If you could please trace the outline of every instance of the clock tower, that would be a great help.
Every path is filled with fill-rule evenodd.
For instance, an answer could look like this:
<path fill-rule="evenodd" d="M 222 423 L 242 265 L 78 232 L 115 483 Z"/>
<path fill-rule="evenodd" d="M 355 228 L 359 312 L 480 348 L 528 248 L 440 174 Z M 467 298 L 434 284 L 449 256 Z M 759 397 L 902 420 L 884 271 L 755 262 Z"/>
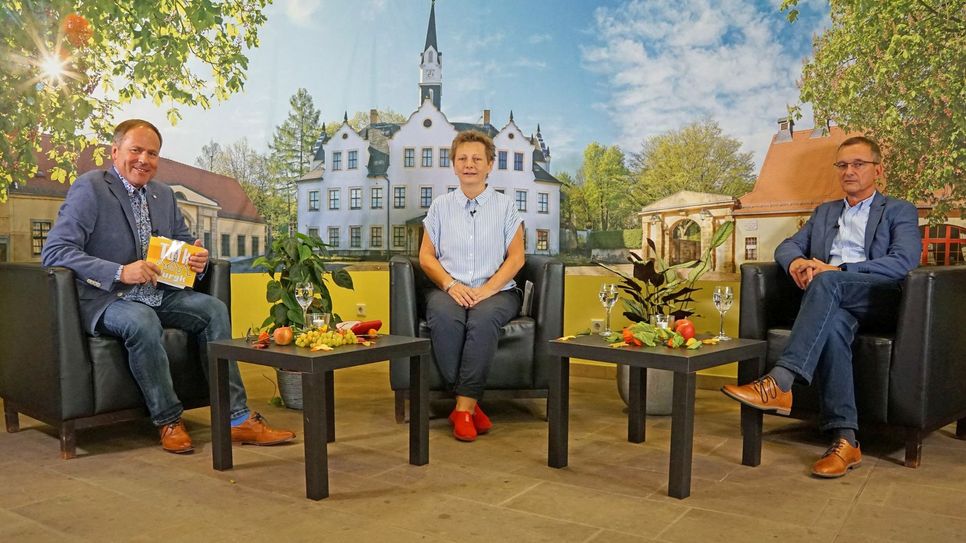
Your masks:
<path fill-rule="evenodd" d="M 432 3 L 424 49 L 420 56 L 420 105 L 427 99 L 433 103 L 437 110 L 441 109 L 442 56 L 438 49 L 436 36 L 435 13 L 435 0 Z"/>

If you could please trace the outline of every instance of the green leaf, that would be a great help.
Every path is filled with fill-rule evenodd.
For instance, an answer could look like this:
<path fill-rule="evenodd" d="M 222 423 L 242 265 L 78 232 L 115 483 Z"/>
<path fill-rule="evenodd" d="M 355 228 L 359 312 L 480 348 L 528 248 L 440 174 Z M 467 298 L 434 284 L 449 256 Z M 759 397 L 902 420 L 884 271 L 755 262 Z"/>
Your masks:
<path fill-rule="evenodd" d="M 272 280 L 267 283 L 266 292 L 266 300 L 270 303 L 274 303 L 279 301 L 282 297 L 284 290 L 278 280 Z"/>
<path fill-rule="evenodd" d="M 340 269 L 332 272 L 332 276 L 334 283 L 338 286 L 352 290 L 354 290 L 353 283 L 351 277 L 348 272 L 344 269 Z"/>

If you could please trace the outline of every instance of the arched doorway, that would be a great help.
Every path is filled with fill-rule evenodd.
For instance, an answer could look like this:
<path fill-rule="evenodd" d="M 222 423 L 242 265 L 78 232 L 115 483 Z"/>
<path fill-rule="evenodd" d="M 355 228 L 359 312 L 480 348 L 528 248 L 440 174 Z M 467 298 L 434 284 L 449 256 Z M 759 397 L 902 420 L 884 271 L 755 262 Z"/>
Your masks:
<path fill-rule="evenodd" d="M 670 233 L 670 239 L 669 264 L 673 265 L 689 261 L 698 259 L 701 251 L 701 228 L 697 223 L 689 219 L 685 219 L 672 226 Z"/>
<path fill-rule="evenodd" d="M 923 243 L 923 250 L 921 260 L 922 265 L 966 265 L 966 228 L 949 224 L 940 224 L 935 226 L 925 225 L 920 227 Z"/>

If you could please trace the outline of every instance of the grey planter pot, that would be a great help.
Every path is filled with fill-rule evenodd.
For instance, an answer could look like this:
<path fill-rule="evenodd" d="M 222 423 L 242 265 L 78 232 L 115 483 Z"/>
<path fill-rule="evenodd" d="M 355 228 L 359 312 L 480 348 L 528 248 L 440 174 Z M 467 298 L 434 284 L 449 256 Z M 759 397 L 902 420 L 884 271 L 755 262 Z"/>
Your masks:
<path fill-rule="evenodd" d="M 673 383 L 673 372 L 668 370 L 660 370 L 647 368 L 646 415 L 670 415 L 672 411 Z M 629 389 L 629 366 L 620 363 L 617 367 L 617 386 L 619 394 L 624 403 L 628 405 Z"/>
<path fill-rule="evenodd" d="M 279 369 L 276 369 L 277 381 L 280 395 L 286 408 L 301 410 L 303 409 L 302 387 L 302 382 L 301 373 L 288 371 Z"/>

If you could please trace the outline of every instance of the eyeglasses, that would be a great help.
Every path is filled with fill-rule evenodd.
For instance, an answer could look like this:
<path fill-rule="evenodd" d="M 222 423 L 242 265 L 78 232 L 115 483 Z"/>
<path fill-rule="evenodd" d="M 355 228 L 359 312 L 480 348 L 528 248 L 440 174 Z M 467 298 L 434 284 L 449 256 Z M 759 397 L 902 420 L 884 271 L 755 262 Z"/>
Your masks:
<path fill-rule="evenodd" d="M 862 170 L 866 165 L 873 164 L 880 164 L 876 161 L 855 160 L 851 162 L 843 162 L 845 161 L 836 162 L 832 165 L 840 171 L 846 171 L 849 166 L 856 170 Z"/>

